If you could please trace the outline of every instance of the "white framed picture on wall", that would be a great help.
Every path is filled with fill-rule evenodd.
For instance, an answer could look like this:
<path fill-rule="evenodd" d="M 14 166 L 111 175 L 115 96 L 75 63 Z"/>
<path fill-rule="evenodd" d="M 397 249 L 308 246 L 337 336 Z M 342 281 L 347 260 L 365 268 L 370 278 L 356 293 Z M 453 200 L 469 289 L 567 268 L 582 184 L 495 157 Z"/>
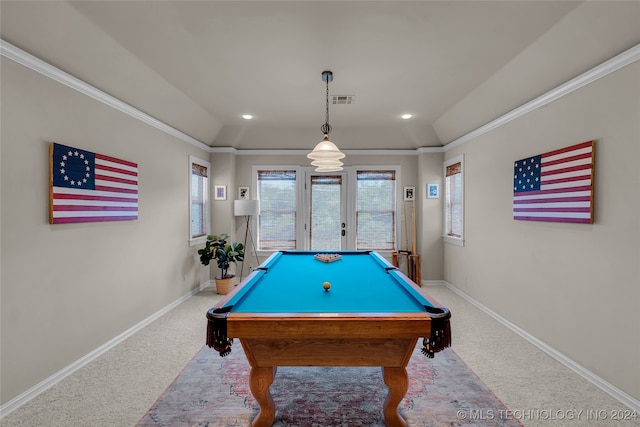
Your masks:
<path fill-rule="evenodd" d="M 214 186 L 214 200 L 225 200 L 227 199 L 226 192 L 226 186 L 224 185 L 218 185 Z"/>
<path fill-rule="evenodd" d="M 437 184 L 427 184 L 427 188 L 426 195 L 427 193 L 427 198 L 435 198 L 435 199 L 439 198 L 439 185 Z"/>
<path fill-rule="evenodd" d="M 404 187 L 404 200 L 407 201 L 411 201 L 415 200 L 415 187 Z"/>
<path fill-rule="evenodd" d="M 238 199 L 241 200 L 248 200 L 249 198 L 249 187 L 239 187 L 238 190 Z"/>

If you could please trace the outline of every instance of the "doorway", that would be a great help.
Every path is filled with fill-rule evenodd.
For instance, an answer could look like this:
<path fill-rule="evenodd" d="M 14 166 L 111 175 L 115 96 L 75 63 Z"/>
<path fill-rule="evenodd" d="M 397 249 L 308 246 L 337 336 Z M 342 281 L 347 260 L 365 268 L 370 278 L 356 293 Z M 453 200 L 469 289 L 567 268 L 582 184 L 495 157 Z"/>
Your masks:
<path fill-rule="evenodd" d="M 347 174 L 343 172 L 326 173 L 312 172 L 307 172 L 305 187 L 306 223 L 305 227 L 306 237 L 306 243 L 309 250 L 326 251 L 332 251 L 347 250 L 347 222 L 346 216 L 347 184 Z"/>

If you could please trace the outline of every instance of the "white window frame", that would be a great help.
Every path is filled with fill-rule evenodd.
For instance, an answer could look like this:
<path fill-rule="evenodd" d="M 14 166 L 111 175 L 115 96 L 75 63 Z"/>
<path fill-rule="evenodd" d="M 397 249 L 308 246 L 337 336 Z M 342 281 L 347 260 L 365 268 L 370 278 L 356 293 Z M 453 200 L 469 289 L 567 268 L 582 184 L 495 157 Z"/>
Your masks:
<path fill-rule="evenodd" d="M 203 244 L 210 233 L 211 222 L 210 211 L 210 194 L 211 164 L 209 162 L 189 154 L 188 172 L 189 174 L 189 217 L 188 226 L 189 246 L 194 246 Z M 203 236 L 193 237 L 192 232 L 192 226 L 191 222 L 192 218 L 192 208 L 193 204 L 192 191 L 192 163 L 206 168 L 208 177 L 204 180 L 202 199 L 203 197 L 203 207 L 205 218 L 204 229 L 205 233 Z"/>
<path fill-rule="evenodd" d="M 253 187 L 256 193 L 256 199 L 258 196 L 258 170 L 271 170 L 275 171 L 282 170 L 294 170 L 296 173 L 296 209 L 298 213 L 304 213 L 304 173 L 301 173 L 301 167 L 298 165 L 252 165 L 252 177 Z M 251 217 L 251 228 L 255 231 L 254 235 L 256 247 L 256 251 L 259 256 L 267 256 L 275 251 L 263 249 L 259 249 L 260 242 L 258 217 Z M 300 249 L 304 241 L 304 222 L 297 218 L 296 223 L 296 249 Z"/>
<path fill-rule="evenodd" d="M 357 166 L 346 168 L 349 172 L 349 187 L 351 196 L 349 198 L 355 201 L 357 196 L 357 171 L 364 171 L 389 170 L 395 171 L 395 213 L 394 217 L 395 221 L 394 228 L 395 229 L 394 244 L 395 248 L 392 250 L 378 250 L 377 252 L 384 256 L 390 256 L 393 252 L 398 250 L 400 234 L 400 220 L 401 210 L 399 213 L 399 208 L 402 207 L 403 200 L 401 166 L 381 165 L 375 165 Z M 350 216 L 352 247 L 355 248 L 356 244 L 356 209 L 355 202 L 349 206 L 351 215 Z"/>
<path fill-rule="evenodd" d="M 303 202 L 304 214 L 304 222 L 303 231 L 304 235 L 303 248 L 308 251 L 311 246 L 310 225 L 309 221 L 311 214 L 309 210 L 311 207 L 311 199 L 310 176 L 319 174 L 324 175 L 337 175 L 342 176 L 343 180 L 341 187 L 341 216 L 347 224 L 351 223 L 349 212 L 349 202 L 348 198 L 349 190 L 349 179 L 351 172 L 346 168 L 342 171 L 325 173 L 315 172 L 315 167 L 303 167 L 301 169 L 304 175 L 304 182 L 303 186 L 304 198 Z M 347 228 L 346 234 L 341 241 L 343 248 L 354 247 L 351 243 L 352 232 Z"/>
<path fill-rule="evenodd" d="M 396 174 L 395 226 L 395 245 L 397 250 L 399 242 L 400 224 L 400 214 L 398 210 L 403 202 L 402 185 L 401 167 L 397 165 L 356 165 L 344 167 L 344 170 L 347 174 L 347 192 L 346 217 L 349 225 L 347 233 L 347 246 L 355 248 L 355 203 L 349 203 L 350 200 L 355 200 L 356 190 L 356 171 L 377 170 L 393 170 Z M 258 170 L 296 170 L 296 183 L 297 211 L 306 214 L 305 181 L 307 172 L 313 171 L 313 168 L 309 168 L 298 165 L 252 165 L 252 182 L 257 194 L 258 183 L 257 176 Z M 298 220 L 296 226 L 297 249 L 308 249 L 308 241 L 305 228 L 306 220 Z M 257 217 L 251 217 L 251 224 L 252 230 L 256 230 L 254 235 L 257 246 L 259 237 Z M 258 256 L 267 256 L 274 252 L 267 250 L 257 250 Z M 377 251 L 384 256 L 389 256 L 394 251 Z"/>
<path fill-rule="evenodd" d="M 464 204 L 465 183 L 464 172 L 464 155 L 459 155 L 448 160 L 443 163 L 443 168 L 444 190 L 443 194 L 444 198 L 444 202 L 443 237 L 443 242 L 459 246 L 464 246 L 465 215 Z M 448 217 L 449 219 L 448 210 L 448 188 L 446 176 L 446 171 L 447 167 L 460 162 L 461 166 L 461 178 L 462 182 L 461 191 L 461 236 L 459 237 L 448 235 Z"/>

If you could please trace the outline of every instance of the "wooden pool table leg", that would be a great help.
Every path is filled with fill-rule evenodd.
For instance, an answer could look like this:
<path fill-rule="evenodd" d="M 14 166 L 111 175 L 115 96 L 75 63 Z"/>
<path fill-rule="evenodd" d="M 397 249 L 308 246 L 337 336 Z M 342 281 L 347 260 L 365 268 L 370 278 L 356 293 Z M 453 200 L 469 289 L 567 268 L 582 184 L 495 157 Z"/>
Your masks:
<path fill-rule="evenodd" d="M 268 427 L 272 426 L 275 416 L 275 404 L 271 394 L 269 388 L 273 381 L 276 371 L 276 367 L 251 367 L 249 378 L 249 383 L 250 389 L 254 397 L 260 406 L 260 411 L 252 423 L 252 427 Z"/>
<path fill-rule="evenodd" d="M 384 382 L 388 386 L 389 391 L 384 403 L 383 412 L 385 422 L 388 427 L 406 427 L 408 423 L 398 414 L 398 407 L 408 390 L 408 375 L 405 367 L 382 367 Z"/>

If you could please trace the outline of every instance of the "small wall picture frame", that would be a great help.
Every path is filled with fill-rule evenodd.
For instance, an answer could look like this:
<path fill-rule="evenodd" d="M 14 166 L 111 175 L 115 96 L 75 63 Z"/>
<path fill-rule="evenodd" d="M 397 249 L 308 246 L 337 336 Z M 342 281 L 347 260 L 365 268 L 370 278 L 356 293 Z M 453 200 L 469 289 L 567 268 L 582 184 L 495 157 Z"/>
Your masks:
<path fill-rule="evenodd" d="M 226 186 L 224 185 L 215 185 L 214 188 L 214 200 L 225 200 L 227 199 L 226 190 Z"/>
<path fill-rule="evenodd" d="M 241 200 L 248 200 L 249 198 L 250 193 L 249 192 L 249 187 L 239 187 L 238 190 L 238 199 Z"/>
<path fill-rule="evenodd" d="M 414 201 L 415 199 L 415 187 L 404 187 L 404 201 Z"/>
<path fill-rule="evenodd" d="M 427 198 L 434 199 L 440 198 L 439 197 L 439 184 L 435 184 L 429 183 L 428 185 L 427 183 L 427 188 L 426 195 L 427 193 Z"/>

